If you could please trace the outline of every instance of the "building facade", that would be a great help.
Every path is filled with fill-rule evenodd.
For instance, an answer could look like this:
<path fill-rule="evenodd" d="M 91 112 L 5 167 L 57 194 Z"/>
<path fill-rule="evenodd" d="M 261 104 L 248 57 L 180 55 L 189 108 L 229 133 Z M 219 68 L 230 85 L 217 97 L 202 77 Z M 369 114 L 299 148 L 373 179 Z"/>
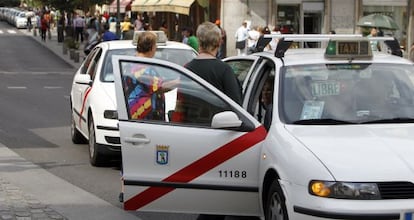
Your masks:
<path fill-rule="evenodd" d="M 357 22 L 363 16 L 374 13 L 387 15 L 393 18 L 399 26 L 399 30 L 383 30 L 384 34 L 394 36 L 399 40 L 401 45 L 407 50 L 409 49 L 412 41 L 413 31 L 411 27 L 412 19 L 412 0 L 223 0 L 221 4 L 221 15 L 222 25 L 227 32 L 228 39 L 227 44 L 228 55 L 236 55 L 234 34 L 245 19 L 250 25 L 267 26 L 272 28 L 279 25 L 281 33 L 316 34 L 325 34 L 334 29 L 335 33 L 348 34 L 360 33 L 365 35 L 369 30 L 366 28 L 357 27 Z"/>

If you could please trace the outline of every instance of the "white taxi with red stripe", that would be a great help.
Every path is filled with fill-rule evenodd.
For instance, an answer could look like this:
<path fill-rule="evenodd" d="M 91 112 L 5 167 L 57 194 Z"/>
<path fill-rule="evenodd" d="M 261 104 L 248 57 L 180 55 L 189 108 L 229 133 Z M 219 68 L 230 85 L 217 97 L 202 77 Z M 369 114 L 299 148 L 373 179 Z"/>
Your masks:
<path fill-rule="evenodd" d="M 116 96 L 122 151 L 124 185 L 124 208 L 128 210 L 191 213 L 239 216 L 257 216 L 267 220 L 292 219 L 298 220 L 319 219 L 395 219 L 410 220 L 414 210 L 414 112 L 414 66 L 410 61 L 390 54 L 371 51 L 369 39 L 356 36 L 319 36 L 320 40 L 332 39 L 325 49 L 288 49 L 296 38 L 290 34 L 291 39 L 280 38 L 276 52 L 259 52 L 248 56 L 232 57 L 226 60 L 234 69 L 243 85 L 244 96 L 243 105 L 239 106 L 220 91 L 187 69 L 165 61 L 119 56 L 113 58 Z M 300 36 L 300 40 L 314 42 L 310 36 Z M 264 103 L 269 97 L 272 102 Z"/>
<path fill-rule="evenodd" d="M 79 144 L 88 142 L 90 163 L 95 166 L 102 166 L 107 164 L 111 159 L 120 160 L 121 154 L 118 125 L 116 107 L 115 95 L 111 57 L 114 55 L 126 55 L 135 56 L 136 52 L 136 45 L 130 40 L 125 40 L 121 41 L 112 41 L 102 42 L 94 48 L 86 58 L 74 76 L 72 86 L 70 99 L 72 116 L 71 136 L 74 143 Z M 166 41 L 159 35 L 155 58 L 167 60 L 182 65 L 188 62 L 196 56 L 197 52 L 187 45 L 178 42 Z"/>

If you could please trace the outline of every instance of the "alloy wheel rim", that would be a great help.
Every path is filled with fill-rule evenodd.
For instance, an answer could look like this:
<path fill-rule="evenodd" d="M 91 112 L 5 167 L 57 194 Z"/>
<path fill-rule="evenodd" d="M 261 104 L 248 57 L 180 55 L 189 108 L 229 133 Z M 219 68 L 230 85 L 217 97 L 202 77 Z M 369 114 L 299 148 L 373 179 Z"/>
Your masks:
<path fill-rule="evenodd" d="M 272 195 L 270 203 L 271 202 L 269 209 L 270 209 L 270 214 L 271 220 L 282 220 L 284 219 L 283 215 L 283 211 L 281 201 L 280 195 L 276 192 Z"/>

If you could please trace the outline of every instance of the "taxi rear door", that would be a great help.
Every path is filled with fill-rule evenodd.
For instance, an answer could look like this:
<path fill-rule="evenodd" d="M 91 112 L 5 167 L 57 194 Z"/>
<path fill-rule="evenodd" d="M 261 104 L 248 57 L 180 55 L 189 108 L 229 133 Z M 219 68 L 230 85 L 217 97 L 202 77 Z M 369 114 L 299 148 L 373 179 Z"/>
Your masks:
<path fill-rule="evenodd" d="M 121 56 L 114 56 L 113 61 L 122 151 L 123 174 L 125 187 L 124 198 L 124 209 L 129 210 L 167 212 L 196 213 L 255 216 L 260 214 L 258 173 L 261 145 L 266 133 L 265 129 L 247 112 L 220 91 L 183 67 L 161 60 Z M 160 111 L 156 105 L 163 102 L 165 107 L 165 115 L 160 116 Z M 156 97 L 162 97 L 164 101 L 157 100 L 150 91 L 155 89 L 159 92 Z M 141 70 L 133 72 L 134 66 L 140 66 Z M 151 97 L 151 101 L 144 101 L 145 97 Z M 135 103 L 145 103 L 139 106 Z M 133 94 L 145 94 L 138 96 Z"/>
<path fill-rule="evenodd" d="M 243 90 L 243 95 L 245 92 L 246 88 L 248 84 L 248 82 L 256 68 L 259 61 L 260 61 L 260 57 L 258 56 L 235 56 L 231 57 L 227 57 L 222 60 L 231 66 L 239 81 L 241 85 Z"/>

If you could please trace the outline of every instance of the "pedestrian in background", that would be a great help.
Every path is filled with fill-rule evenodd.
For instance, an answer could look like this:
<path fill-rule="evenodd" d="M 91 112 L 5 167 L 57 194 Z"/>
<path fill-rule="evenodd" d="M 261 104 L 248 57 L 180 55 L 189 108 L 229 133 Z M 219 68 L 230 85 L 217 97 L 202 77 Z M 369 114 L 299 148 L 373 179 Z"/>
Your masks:
<path fill-rule="evenodd" d="M 269 43 L 269 47 L 273 50 L 275 50 L 277 47 L 278 41 L 279 43 L 279 38 L 277 37 L 272 37 L 272 39 Z M 280 30 L 280 26 L 279 25 L 275 25 L 275 26 L 271 32 L 270 30 L 270 34 L 274 35 L 278 35 L 282 34 Z"/>
<path fill-rule="evenodd" d="M 102 41 L 105 41 L 118 40 L 118 36 L 114 33 L 110 31 L 109 30 L 109 24 L 105 23 L 104 26 L 104 31 L 102 37 Z"/>
<path fill-rule="evenodd" d="M 27 20 L 27 24 L 28 32 L 31 32 L 32 26 L 32 16 L 33 18 L 32 12 L 28 12 L 27 14 L 26 12 Z"/>
<path fill-rule="evenodd" d="M 266 26 L 266 27 L 261 28 L 260 33 L 261 31 L 261 37 L 265 37 L 263 36 L 266 35 L 271 34 L 270 28 Z M 273 48 L 271 43 L 270 42 L 266 45 L 265 46 L 263 50 L 266 51 L 271 51 L 276 49 L 277 48 Z"/>
<path fill-rule="evenodd" d="M 140 14 L 138 14 L 135 21 L 134 22 L 134 30 L 136 31 L 140 31 L 144 30 L 143 26 L 143 22 L 142 22 Z"/>
<path fill-rule="evenodd" d="M 61 15 L 57 23 L 57 30 L 58 38 L 58 42 L 63 42 L 64 40 L 64 36 L 65 20 L 65 16 Z"/>
<path fill-rule="evenodd" d="M 381 51 L 381 48 L 379 42 L 376 40 L 371 40 L 370 42 L 372 51 Z M 378 30 L 375 28 L 371 28 L 370 33 L 368 36 L 369 37 L 377 37 L 378 35 Z"/>
<path fill-rule="evenodd" d="M 199 41 L 199 55 L 194 59 L 184 66 L 195 73 L 231 98 L 236 102 L 240 104 L 242 103 L 242 98 L 241 86 L 232 69 L 228 64 L 216 58 L 221 40 L 221 30 L 217 26 L 217 25 L 211 22 L 204 22 L 197 28 L 197 32 L 196 34 Z"/>
<path fill-rule="evenodd" d="M 127 17 L 125 17 L 123 23 L 122 21 L 120 25 L 121 33 L 121 39 L 125 40 L 131 38 L 132 40 L 132 36 L 129 36 L 128 33 L 131 29 L 132 25 L 130 21 L 129 17 L 125 16 Z"/>
<path fill-rule="evenodd" d="M 80 41 L 83 42 L 84 38 L 84 33 L 83 31 L 85 27 L 85 19 L 78 14 L 76 14 L 76 16 L 74 20 L 73 19 L 73 23 L 75 34 L 75 39 L 78 43 L 80 39 Z"/>
<path fill-rule="evenodd" d="M 247 42 L 246 41 L 248 38 L 248 34 L 247 21 L 243 21 L 242 25 L 238 28 L 235 34 L 236 42 L 237 55 L 245 55 L 247 54 L 247 50 L 246 46 Z"/>
<path fill-rule="evenodd" d="M 45 16 L 43 15 L 41 19 L 40 29 L 41 31 L 41 37 L 42 41 L 44 41 L 45 43 L 46 39 L 46 35 L 48 28 L 48 22 Z"/>
<path fill-rule="evenodd" d="M 185 28 L 184 32 L 184 36 L 187 37 L 187 44 L 193 48 L 194 50 L 199 51 L 199 42 L 196 36 L 194 35 L 193 30 L 191 27 L 186 27 L 188 28 Z"/>
<path fill-rule="evenodd" d="M 168 29 L 167 22 L 165 21 L 163 21 L 159 29 L 159 30 L 164 32 L 167 37 L 167 40 L 169 38 L 168 33 Z"/>
<path fill-rule="evenodd" d="M 182 43 L 187 44 L 188 42 L 188 34 L 187 27 L 183 27 L 181 32 L 182 38 Z"/>
<path fill-rule="evenodd" d="M 220 26 L 221 24 L 221 22 L 218 18 L 215 22 L 216 25 L 220 28 L 222 36 L 218 52 L 216 57 L 219 59 L 224 59 L 227 55 L 226 46 L 227 42 L 227 38 L 226 31 Z"/>
<path fill-rule="evenodd" d="M 250 30 L 248 31 L 247 48 L 247 54 L 251 54 L 255 52 L 256 52 L 256 46 L 259 38 L 261 34 L 259 30 L 260 30 L 260 28 L 259 26 L 255 26 Z"/>

